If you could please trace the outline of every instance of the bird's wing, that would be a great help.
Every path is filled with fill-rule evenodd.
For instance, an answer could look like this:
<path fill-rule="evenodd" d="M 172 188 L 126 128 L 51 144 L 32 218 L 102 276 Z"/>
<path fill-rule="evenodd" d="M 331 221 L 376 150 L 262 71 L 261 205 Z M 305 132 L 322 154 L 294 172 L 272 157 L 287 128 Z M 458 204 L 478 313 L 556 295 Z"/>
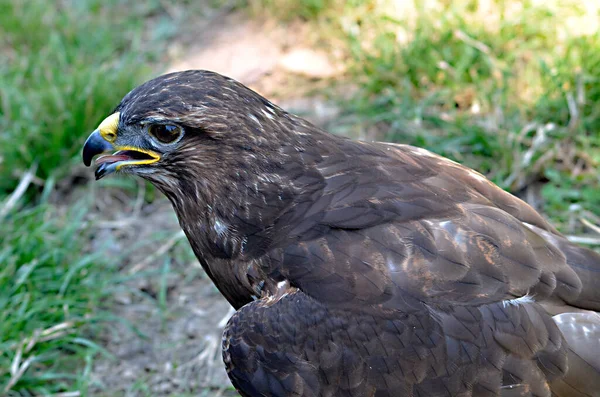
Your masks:
<path fill-rule="evenodd" d="M 394 307 L 399 296 L 409 294 L 422 301 L 473 304 L 511 299 L 529 294 L 540 300 L 551 297 L 589 308 L 600 307 L 600 255 L 569 243 L 530 206 L 499 188 L 474 171 L 421 149 L 403 145 L 368 144 L 345 141 L 349 147 L 344 150 L 343 158 L 327 157 L 317 164 L 322 186 L 319 192 L 301 202 L 282 217 L 279 246 L 268 254 L 267 265 L 310 295 L 324 302 L 355 300 L 359 303 L 382 303 Z"/>
<path fill-rule="evenodd" d="M 290 293 L 279 298 L 264 298 L 243 307 L 231 320 L 224 342 L 225 360 L 234 383 L 248 395 L 349 396 L 499 396 L 550 396 L 550 382 L 566 372 L 566 345 L 554 321 L 535 300 L 554 298 L 577 303 L 583 287 L 579 276 L 568 263 L 563 238 L 528 205 L 502 191 L 475 172 L 417 148 L 361 144 L 346 152 L 357 160 L 327 158 L 318 165 L 322 187 L 320 194 L 300 202 L 295 212 L 283 216 L 285 227 L 276 246 L 261 262 L 265 270 L 291 283 Z M 577 251 L 592 267 L 600 265 L 591 251 Z M 589 292 L 587 301 L 597 300 L 597 292 Z"/>

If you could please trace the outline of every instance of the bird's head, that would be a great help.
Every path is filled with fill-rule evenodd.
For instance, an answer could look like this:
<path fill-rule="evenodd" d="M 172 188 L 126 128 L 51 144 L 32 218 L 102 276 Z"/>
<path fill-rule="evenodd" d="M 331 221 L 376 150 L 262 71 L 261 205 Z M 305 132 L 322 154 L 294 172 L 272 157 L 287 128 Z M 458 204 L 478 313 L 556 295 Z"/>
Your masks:
<path fill-rule="evenodd" d="M 95 157 L 97 179 L 116 172 L 136 175 L 147 179 L 162 191 L 172 202 L 184 229 L 192 242 L 197 255 L 232 256 L 241 251 L 242 242 L 251 234 L 253 250 L 265 246 L 259 239 L 257 231 L 272 224 L 306 182 L 314 185 L 310 193 L 320 186 L 317 182 L 318 175 L 315 171 L 297 187 L 293 181 L 315 165 L 321 155 L 307 148 L 326 142 L 325 133 L 299 118 L 287 113 L 250 89 L 235 81 L 215 73 L 204 71 L 186 71 L 164 75 L 144 83 L 127 94 L 115 109 L 88 138 L 83 149 L 83 161 L 89 167 Z M 265 233 L 261 238 L 270 241 L 269 233 Z"/>
<path fill-rule="evenodd" d="M 96 159 L 97 168 L 95 174 L 97 179 L 116 172 L 134 174 L 148 179 L 164 191 L 181 190 L 192 180 L 196 183 L 212 180 L 209 186 L 215 186 L 219 181 L 242 178 L 246 175 L 264 172 L 266 168 L 272 168 L 282 145 L 292 137 L 290 125 L 295 119 L 253 91 L 233 80 L 215 73 L 196 70 L 164 75 L 144 83 L 127 94 L 111 115 L 106 118 L 88 138 L 83 149 L 83 162 L 89 166 L 96 155 L 102 155 Z"/>

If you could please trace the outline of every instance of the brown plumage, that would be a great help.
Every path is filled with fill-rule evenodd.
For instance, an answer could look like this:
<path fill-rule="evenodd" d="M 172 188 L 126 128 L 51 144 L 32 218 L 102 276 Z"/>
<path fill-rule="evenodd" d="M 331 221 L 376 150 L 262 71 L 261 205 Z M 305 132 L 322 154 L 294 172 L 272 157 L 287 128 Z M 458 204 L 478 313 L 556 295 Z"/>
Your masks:
<path fill-rule="evenodd" d="M 570 243 L 526 203 L 500 189 L 478 173 L 426 150 L 406 145 L 354 141 L 329 134 L 274 105 L 256 93 L 231 79 L 207 71 L 190 71 L 160 76 L 131 91 L 116 108 L 117 115 L 91 135 L 83 151 L 87 165 L 95 154 L 114 148 L 120 152 L 99 159 L 98 178 L 116 170 L 136 174 L 151 181 L 170 199 L 197 258 L 220 291 L 237 310 L 223 334 L 223 358 L 232 382 L 243 396 L 600 396 L 600 320 L 596 311 L 600 309 L 600 255 Z"/>

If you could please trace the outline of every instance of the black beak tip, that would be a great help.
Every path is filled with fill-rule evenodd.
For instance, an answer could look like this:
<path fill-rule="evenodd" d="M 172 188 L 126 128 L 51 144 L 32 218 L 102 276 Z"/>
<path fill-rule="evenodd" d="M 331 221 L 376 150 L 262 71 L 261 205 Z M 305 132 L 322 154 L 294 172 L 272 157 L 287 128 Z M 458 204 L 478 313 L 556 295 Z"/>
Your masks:
<path fill-rule="evenodd" d="M 87 139 L 84 145 L 82 155 L 83 162 L 86 166 L 90 166 L 94 156 L 105 152 L 110 150 L 114 147 L 100 135 L 99 130 L 95 130 Z"/>
<path fill-rule="evenodd" d="M 96 170 L 95 173 L 95 180 L 99 180 L 105 176 L 106 174 L 106 170 L 107 167 L 106 163 L 102 163 Z"/>

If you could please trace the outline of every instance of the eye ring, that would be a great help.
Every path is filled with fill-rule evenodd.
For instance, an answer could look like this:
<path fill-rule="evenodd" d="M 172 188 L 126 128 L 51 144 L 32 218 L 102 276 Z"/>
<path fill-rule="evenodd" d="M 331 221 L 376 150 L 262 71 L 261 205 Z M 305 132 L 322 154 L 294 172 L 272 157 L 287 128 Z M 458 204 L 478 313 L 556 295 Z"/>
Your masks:
<path fill-rule="evenodd" d="M 176 142 L 180 139 L 183 134 L 183 129 L 179 126 L 172 124 L 150 124 L 148 127 L 148 133 L 153 137 L 159 142 L 163 144 L 172 144 Z"/>

